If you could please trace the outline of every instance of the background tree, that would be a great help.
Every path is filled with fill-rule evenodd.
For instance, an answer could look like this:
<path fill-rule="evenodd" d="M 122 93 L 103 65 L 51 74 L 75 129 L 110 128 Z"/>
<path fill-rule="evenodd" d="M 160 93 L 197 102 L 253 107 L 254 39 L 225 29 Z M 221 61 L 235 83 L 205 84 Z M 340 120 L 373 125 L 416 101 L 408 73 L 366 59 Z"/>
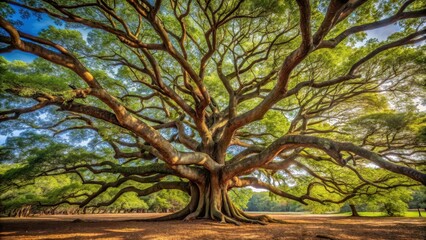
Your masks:
<path fill-rule="evenodd" d="M 83 207 L 98 207 L 111 205 L 124 194 L 131 192 L 144 196 L 166 189 L 178 189 L 192 196 L 188 206 L 164 219 L 205 217 L 238 224 L 242 221 L 261 223 L 274 220 L 266 216 L 252 217 L 235 207 L 228 194 L 228 190 L 250 186 L 266 189 L 277 195 L 305 204 L 310 202 L 341 203 L 366 191 L 371 187 L 382 189 L 426 184 L 425 163 L 424 121 L 411 126 L 354 132 L 347 126 L 359 115 L 388 113 L 405 115 L 407 111 L 424 119 L 415 106 L 419 96 L 424 95 L 425 47 L 421 44 L 426 38 L 423 18 L 426 12 L 421 1 L 306 1 L 201 1 L 144 1 L 61 1 L 57 0 L 21 1 L 2 0 L 0 21 L 2 52 L 18 50 L 34 54 L 41 58 L 30 64 L 2 62 L 0 87 L 4 109 L 0 113 L 3 133 L 16 134 L 16 130 L 51 131 L 51 137 L 56 136 L 51 145 L 60 147 L 60 142 L 70 142 L 74 148 L 50 150 L 48 146 L 39 146 L 43 153 L 33 152 L 19 167 L 3 174 L 6 185 L 40 176 L 67 174 L 79 178 L 80 184 L 98 189 L 84 195 L 66 195 L 58 202 Z M 48 16 L 64 26 L 50 26 L 35 36 L 18 29 L 20 22 L 31 14 Z M 396 23 L 398 30 L 384 41 L 366 40 L 366 31 L 388 26 Z M 14 148 L 8 161 L 16 162 L 27 152 Z M 76 147 L 88 150 L 81 156 L 75 152 Z M 10 17 L 18 9 L 22 19 Z M 85 38 L 78 30 L 87 32 Z"/>
<path fill-rule="evenodd" d="M 252 197 L 249 201 L 247 205 L 247 210 L 250 211 L 273 212 L 297 212 L 305 210 L 300 203 L 293 201 L 289 201 L 267 192 L 255 192 Z"/>
<path fill-rule="evenodd" d="M 409 207 L 412 208 L 416 208 L 418 211 L 419 217 L 421 217 L 421 210 L 419 209 L 423 208 L 426 212 L 426 189 L 423 187 L 416 191 L 415 191 L 412 197 L 413 198 L 412 201 L 409 202 Z"/>
<path fill-rule="evenodd" d="M 380 210 L 385 213 L 389 216 L 401 216 L 405 213 L 408 208 L 408 203 L 411 199 L 411 192 L 406 193 L 408 192 L 401 190 L 392 190 L 394 191 L 390 191 L 390 193 L 386 194 L 386 198 L 376 198 L 374 202 L 376 202 L 379 207 Z"/>
<path fill-rule="evenodd" d="M 229 193 L 230 200 L 231 200 L 234 205 L 240 209 L 244 210 L 248 208 L 249 201 L 251 200 L 253 196 L 253 192 L 251 189 L 245 188 L 238 189 L 236 188 L 237 189 L 232 189 Z"/>

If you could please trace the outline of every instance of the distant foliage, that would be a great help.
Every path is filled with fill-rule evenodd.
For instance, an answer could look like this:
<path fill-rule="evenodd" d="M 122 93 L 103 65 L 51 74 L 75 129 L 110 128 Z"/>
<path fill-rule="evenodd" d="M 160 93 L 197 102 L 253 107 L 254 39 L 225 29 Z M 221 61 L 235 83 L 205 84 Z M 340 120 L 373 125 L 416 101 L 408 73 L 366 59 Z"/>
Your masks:
<path fill-rule="evenodd" d="M 305 208 L 299 203 L 292 201 L 287 200 L 283 198 L 274 196 L 266 192 L 254 192 L 248 203 L 246 210 L 249 211 L 275 212 L 296 212 L 305 210 Z"/>

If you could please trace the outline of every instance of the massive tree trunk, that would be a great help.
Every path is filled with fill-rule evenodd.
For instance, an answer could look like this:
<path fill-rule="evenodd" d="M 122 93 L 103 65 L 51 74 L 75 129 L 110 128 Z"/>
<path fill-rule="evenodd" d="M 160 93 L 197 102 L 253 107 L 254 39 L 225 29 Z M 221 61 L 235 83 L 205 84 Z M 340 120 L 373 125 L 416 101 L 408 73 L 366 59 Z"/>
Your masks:
<path fill-rule="evenodd" d="M 250 216 L 234 205 L 228 194 L 228 191 L 230 187 L 228 182 L 221 181 L 220 174 L 218 173 L 210 173 L 203 183 L 190 183 L 190 191 L 191 199 L 188 205 L 183 209 L 170 215 L 154 219 L 155 220 L 161 220 L 182 219 L 187 221 L 197 219 L 207 219 L 218 220 L 223 223 L 231 223 L 239 225 L 243 222 L 246 223 L 250 223 L 265 224 L 269 222 L 281 223 L 283 222 L 265 215 L 255 216 Z"/>

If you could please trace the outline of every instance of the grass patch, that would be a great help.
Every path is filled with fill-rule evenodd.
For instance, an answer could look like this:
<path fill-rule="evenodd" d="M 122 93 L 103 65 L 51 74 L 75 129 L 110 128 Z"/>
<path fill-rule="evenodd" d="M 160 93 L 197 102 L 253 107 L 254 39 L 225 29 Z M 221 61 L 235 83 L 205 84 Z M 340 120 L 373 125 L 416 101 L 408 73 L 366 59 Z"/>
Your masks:
<path fill-rule="evenodd" d="M 419 217 L 418 212 L 416 211 L 409 211 L 405 213 L 404 217 Z M 422 217 L 425 218 L 426 218 L 426 213 L 425 211 L 421 211 Z"/>
<path fill-rule="evenodd" d="M 257 215 L 263 214 L 270 215 L 302 215 L 300 216 L 311 214 L 313 213 L 308 212 L 264 212 L 258 211 L 260 212 L 248 212 L 246 213 Z M 385 213 L 381 212 L 358 212 L 361 217 L 388 217 Z M 418 218 L 418 214 L 417 210 L 410 210 L 406 212 L 405 212 L 403 216 L 401 217 Z M 329 215 L 331 214 L 337 216 L 351 216 L 351 212 L 346 212 L 342 213 L 327 213 L 324 215 Z M 426 211 L 421 211 L 422 217 L 422 218 L 426 218 Z M 317 214 L 316 215 L 320 216 L 323 214 Z"/>
<path fill-rule="evenodd" d="M 381 212 L 358 212 L 361 217 L 387 217 L 387 215 L 385 213 Z M 419 217 L 418 212 L 416 211 L 406 211 L 402 217 L 411 217 L 409 218 L 415 217 Z M 347 212 L 343 213 L 339 213 L 335 215 L 347 216 L 350 216 L 351 214 L 350 212 Z M 426 213 L 425 211 L 421 211 L 422 217 L 425 218 L 426 218 Z"/>

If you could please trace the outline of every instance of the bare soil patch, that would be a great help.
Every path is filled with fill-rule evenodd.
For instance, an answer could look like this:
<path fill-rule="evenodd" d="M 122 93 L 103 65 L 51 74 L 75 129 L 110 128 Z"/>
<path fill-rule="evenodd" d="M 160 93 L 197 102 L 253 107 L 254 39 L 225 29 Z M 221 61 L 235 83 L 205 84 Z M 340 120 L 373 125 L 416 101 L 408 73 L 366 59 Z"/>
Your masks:
<path fill-rule="evenodd" d="M 275 218 L 285 220 L 287 224 L 269 224 L 265 226 L 246 224 L 238 227 L 230 224 L 222 224 L 208 220 L 197 220 L 189 222 L 179 221 L 157 222 L 150 222 L 132 221 L 139 219 L 145 219 L 164 215 L 160 214 L 143 213 L 145 214 L 111 214 L 43 216 L 27 218 L 0 218 L 0 239 L 91 239 L 199 239 L 254 239 L 258 240 L 269 239 L 314 239 L 318 240 L 359 239 L 426 239 L 426 219 L 420 218 L 352 217 L 305 215 L 274 215 Z"/>

